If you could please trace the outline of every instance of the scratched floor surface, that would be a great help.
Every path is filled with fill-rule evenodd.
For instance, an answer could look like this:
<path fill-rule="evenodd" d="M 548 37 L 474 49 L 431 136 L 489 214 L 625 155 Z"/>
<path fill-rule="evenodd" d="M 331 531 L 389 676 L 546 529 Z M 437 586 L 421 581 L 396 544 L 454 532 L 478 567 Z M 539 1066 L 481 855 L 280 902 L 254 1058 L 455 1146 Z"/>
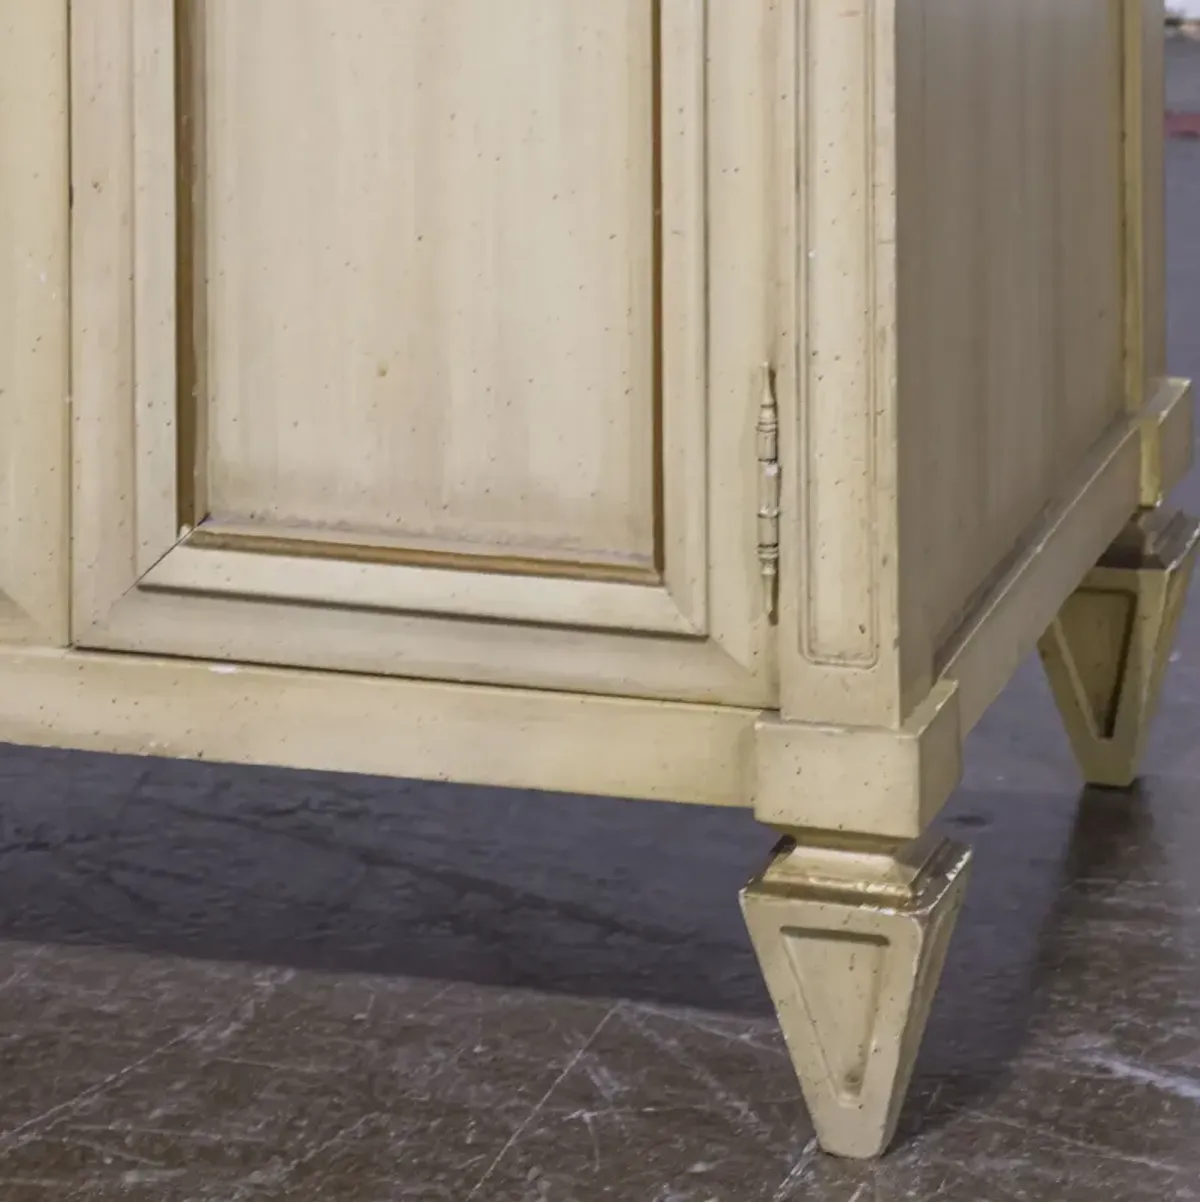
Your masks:
<path fill-rule="evenodd" d="M 878 1165 L 839 1164 L 817 1153 L 736 909 L 735 889 L 761 862 L 771 840 L 743 814 L 265 771 L 5 750 L 0 755 L 0 1202 L 771 1202 L 1200 1200 L 1200 592 L 1194 593 L 1142 791 L 1131 798 L 1081 794 L 1042 681 L 1028 665 L 972 738 L 967 778 L 944 823 L 977 846 L 977 868 L 896 1150 Z M 1172 367 L 1200 379 L 1200 142 L 1170 145 Z M 1172 47 L 1174 97 L 1200 96 L 1200 47 Z M 1182 489 L 1189 504 L 1200 505 L 1200 478 Z"/>

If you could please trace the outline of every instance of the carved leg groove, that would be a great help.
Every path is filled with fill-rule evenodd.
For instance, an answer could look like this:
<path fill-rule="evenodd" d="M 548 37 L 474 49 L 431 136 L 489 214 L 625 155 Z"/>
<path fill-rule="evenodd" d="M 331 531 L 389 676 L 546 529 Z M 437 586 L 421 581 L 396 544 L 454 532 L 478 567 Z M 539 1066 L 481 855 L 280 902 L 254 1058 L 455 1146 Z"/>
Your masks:
<path fill-rule="evenodd" d="M 848 841 L 815 845 L 806 838 L 802 845 L 787 837 L 779 844 L 767 869 L 742 892 L 743 912 L 822 1148 L 838 1156 L 866 1158 L 881 1154 L 892 1139 L 963 894 L 970 856 L 968 849 L 932 835 L 900 847 Z"/>
<path fill-rule="evenodd" d="M 1090 784 L 1125 788 L 1135 780 L 1149 723 L 1159 698 L 1163 673 L 1175 638 L 1200 537 L 1200 524 L 1183 514 L 1149 510 L 1135 519 L 1070 597 L 1039 643 L 1040 654 L 1081 771 Z"/>

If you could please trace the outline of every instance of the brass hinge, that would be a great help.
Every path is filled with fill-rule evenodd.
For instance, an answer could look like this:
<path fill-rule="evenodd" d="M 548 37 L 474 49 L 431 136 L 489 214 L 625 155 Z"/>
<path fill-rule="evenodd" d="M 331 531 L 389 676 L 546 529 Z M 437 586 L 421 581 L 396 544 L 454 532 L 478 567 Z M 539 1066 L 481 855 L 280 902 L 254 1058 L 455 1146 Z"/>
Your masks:
<path fill-rule="evenodd" d="M 758 473 L 757 553 L 762 584 L 764 609 L 769 620 L 774 621 L 776 617 L 778 590 L 780 495 L 780 468 L 778 458 L 778 413 L 774 387 L 774 372 L 768 363 L 762 367 L 761 393 L 756 426 Z"/>

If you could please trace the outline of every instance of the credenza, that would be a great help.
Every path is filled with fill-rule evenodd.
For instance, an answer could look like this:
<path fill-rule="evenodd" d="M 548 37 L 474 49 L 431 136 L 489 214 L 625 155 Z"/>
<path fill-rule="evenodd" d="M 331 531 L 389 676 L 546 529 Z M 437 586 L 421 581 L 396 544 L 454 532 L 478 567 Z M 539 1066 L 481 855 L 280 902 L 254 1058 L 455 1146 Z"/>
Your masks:
<path fill-rule="evenodd" d="M 959 779 L 964 739 L 1025 657 L 1038 646 L 1086 779 L 1119 788 L 1133 780 L 1197 545 L 1197 524 L 1162 503 L 1192 456 L 1189 389 L 1164 367 L 1161 0 L 0 0 L 0 739 L 19 744 L 314 768 L 749 808 L 781 841 L 741 902 L 822 1146 L 838 1155 L 872 1157 L 888 1146 L 967 877 L 969 853 L 930 826 Z"/>

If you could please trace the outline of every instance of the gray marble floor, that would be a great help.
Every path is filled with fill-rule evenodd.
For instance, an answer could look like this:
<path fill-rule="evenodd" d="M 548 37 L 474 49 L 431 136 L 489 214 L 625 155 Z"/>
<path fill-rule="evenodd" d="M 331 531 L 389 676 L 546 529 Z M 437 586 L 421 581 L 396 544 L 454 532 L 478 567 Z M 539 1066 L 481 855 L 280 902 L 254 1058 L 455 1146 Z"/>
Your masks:
<path fill-rule="evenodd" d="M 943 823 L 977 847 L 976 869 L 896 1150 L 876 1165 L 838 1163 L 818 1153 L 735 906 L 736 887 L 760 864 L 772 840 L 744 814 L 349 778 L 0 749 L 0 1201 L 27 1202 L 833 1202 L 1200 1199 L 1200 590 L 1186 619 L 1142 788 L 1131 796 L 1081 792 L 1042 679 L 1028 664 L 970 740 L 967 777 Z M 1200 142 L 1172 142 L 1169 155 L 1172 368 L 1200 379 Z M 1172 96 L 1200 95 L 1200 44 L 1172 47 Z M 1200 477 L 1191 478 L 1181 499 L 1200 507 Z"/>

